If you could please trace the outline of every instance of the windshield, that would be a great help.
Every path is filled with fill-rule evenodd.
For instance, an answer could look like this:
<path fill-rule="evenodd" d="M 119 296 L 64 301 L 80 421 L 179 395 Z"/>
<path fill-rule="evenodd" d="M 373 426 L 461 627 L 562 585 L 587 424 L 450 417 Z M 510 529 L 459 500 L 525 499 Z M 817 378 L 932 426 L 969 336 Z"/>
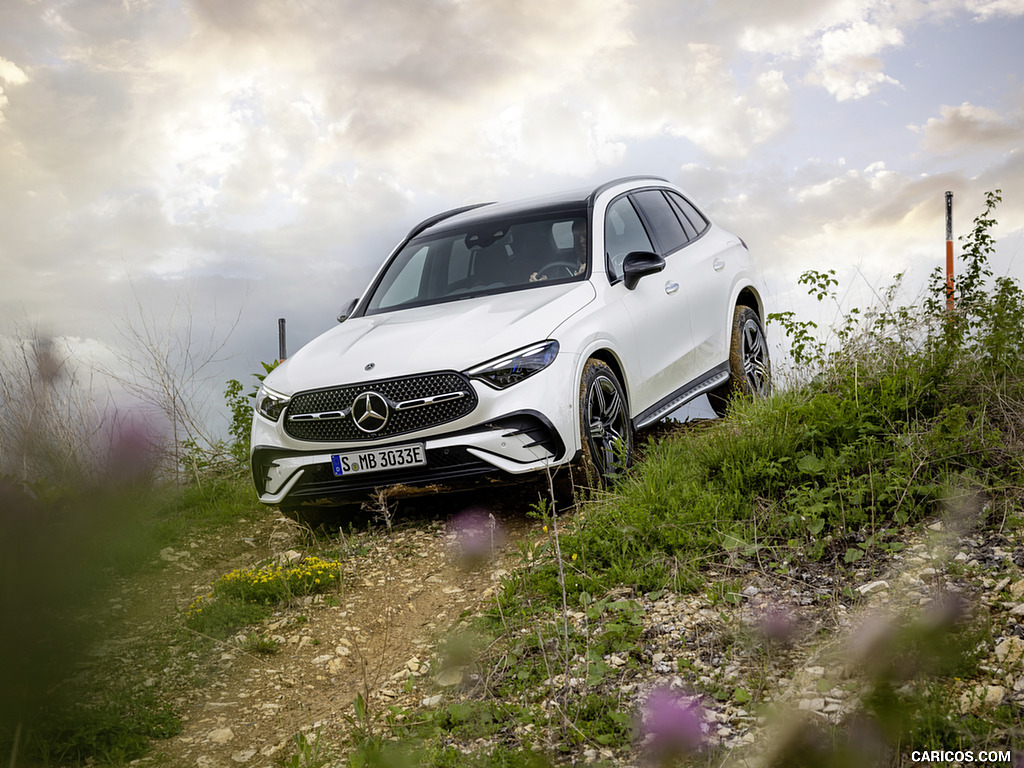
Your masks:
<path fill-rule="evenodd" d="M 585 210 L 546 212 L 503 220 L 477 221 L 463 229 L 425 235 L 410 241 L 392 260 L 375 285 L 365 313 L 372 314 L 403 308 L 440 303 L 459 299 L 538 287 L 549 283 L 584 279 L 588 265 L 588 241 L 587 218 Z"/>

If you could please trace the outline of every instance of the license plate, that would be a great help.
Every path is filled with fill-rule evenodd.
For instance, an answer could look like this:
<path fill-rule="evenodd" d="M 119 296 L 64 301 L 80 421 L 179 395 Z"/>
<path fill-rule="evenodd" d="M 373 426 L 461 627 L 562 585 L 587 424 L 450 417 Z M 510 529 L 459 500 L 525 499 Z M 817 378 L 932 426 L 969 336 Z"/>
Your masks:
<path fill-rule="evenodd" d="M 332 455 L 332 465 L 335 476 L 342 476 L 399 469 L 412 466 L 423 466 L 427 463 L 423 444 L 411 444 Z"/>

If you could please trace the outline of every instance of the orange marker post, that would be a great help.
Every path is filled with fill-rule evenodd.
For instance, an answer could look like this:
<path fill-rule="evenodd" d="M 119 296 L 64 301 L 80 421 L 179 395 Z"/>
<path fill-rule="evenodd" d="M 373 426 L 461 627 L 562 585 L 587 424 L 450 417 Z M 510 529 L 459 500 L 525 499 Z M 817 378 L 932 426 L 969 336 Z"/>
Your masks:
<path fill-rule="evenodd" d="M 948 190 L 945 194 L 946 208 L 946 276 L 947 310 L 952 312 L 954 308 L 954 279 L 953 272 L 954 268 L 953 231 L 952 222 L 953 200 L 953 192 Z"/>

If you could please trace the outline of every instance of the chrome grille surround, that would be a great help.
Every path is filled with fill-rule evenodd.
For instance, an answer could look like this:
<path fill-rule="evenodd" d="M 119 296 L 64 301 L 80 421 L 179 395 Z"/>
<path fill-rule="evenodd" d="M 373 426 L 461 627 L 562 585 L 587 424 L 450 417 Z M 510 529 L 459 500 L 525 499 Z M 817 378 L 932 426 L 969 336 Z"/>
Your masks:
<path fill-rule="evenodd" d="M 477 405 L 477 396 L 468 378 L 453 370 L 301 392 L 293 396 L 284 413 L 284 429 L 289 436 L 303 441 L 357 442 L 410 433 L 453 421 L 470 413 Z M 369 392 L 376 393 L 385 399 L 389 405 L 387 423 L 381 428 L 369 433 L 358 427 L 353 418 L 353 405 L 360 395 Z"/>

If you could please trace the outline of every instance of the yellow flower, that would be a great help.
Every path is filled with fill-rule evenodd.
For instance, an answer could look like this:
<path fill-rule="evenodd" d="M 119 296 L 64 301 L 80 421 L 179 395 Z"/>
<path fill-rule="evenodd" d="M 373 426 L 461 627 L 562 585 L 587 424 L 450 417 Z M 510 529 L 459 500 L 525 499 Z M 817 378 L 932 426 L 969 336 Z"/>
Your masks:
<path fill-rule="evenodd" d="M 571 557 L 572 562 L 573 561 L 576 561 L 577 557 L 577 553 L 573 553 Z"/>

